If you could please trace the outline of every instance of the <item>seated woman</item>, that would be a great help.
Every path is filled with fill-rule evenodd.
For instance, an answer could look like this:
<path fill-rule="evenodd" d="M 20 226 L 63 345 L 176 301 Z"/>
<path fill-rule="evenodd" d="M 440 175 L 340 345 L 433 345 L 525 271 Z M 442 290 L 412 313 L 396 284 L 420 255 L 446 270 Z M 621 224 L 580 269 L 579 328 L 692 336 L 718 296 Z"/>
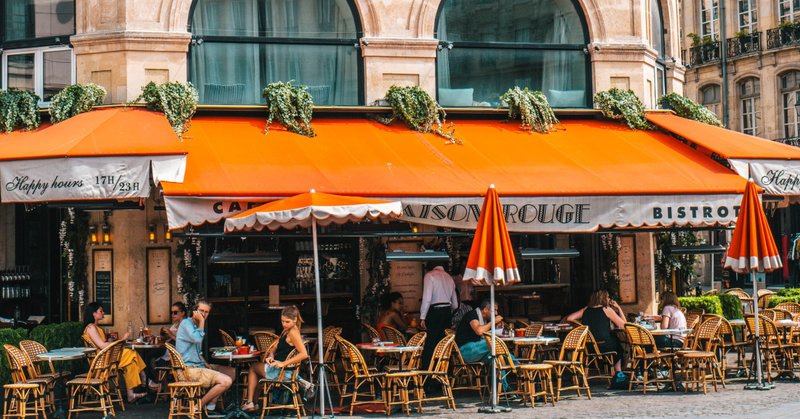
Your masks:
<path fill-rule="evenodd" d="M 614 352 L 614 368 L 616 372 L 615 381 L 619 383 L 624 382 L 626 378 L 622 370 L 621 359 L 623 350 L 617 338 L 611 331 L 611 324 L 616 328 L 624 329 L 625 321 L 625 315 L 616 301 L 612 300 L 606 290 L 595 290 L 591 295 L 587 306 L 565 317 L 567 321 L 578 321 L 587 326 L 595 339 L 601 352 Z"/>
<path fill-rule="evenodd" d="M 672 292 L 666 292 L 662 294 L 660 304 L 661 307 L 660 326 L 663 329 L 687 328 L 687 322 L 680 303 L 676 294 Z M 656 344 L 659 348 L 682 348 L 685 338 L 681 335 L 660 335 L 654 337 Z"/>
<path fill-rule="evenodd" d="M 133 390 L 140 386 L 145 379 L 145 375 L 146 365 L 142 358 L 136 351 L 127 348 L 122 351 L 118 368 L 122 369 L 123 378 L 127 392 L 127 396 L 128 402 L 133 402 L 140 398 L 144 397 L 147 393 L 137 393 Z M 98 349 L 102 349 L 114 342 L 107 342 L 106 336 L 102 328 L 98 326 L 98 322 L 104 318 L 104 310 L 101 303 L 93 302 L 86 305 L 83 312 L 83 318 L 84 332 Z M 150 379 L 149 387 L 157 391 L 159 385 L 151 380 Z M 130 337 L 128 332 L 120 339 L 126 340 Z"/>
<path fill-rule="evenodd" d="M 180 323 L 187 317 L 187 306 L 182 302 L 179 301 L 172 304 L 171 309 L 171 315 L 173 323 L 169 327 L 165 326 L 161 326 L 160 333 L 162 338 L 166 342 L 174 345 Z M 162 364 L 168 364 L 170 360 L 169 352 L 165 349 L 159 354 L 157 354 L 155 362 Z M 149 362 L 148 365 L 153 366 Z"/>
<path fill-rule="evenodd" d="M 252 412 L 257 409 L 253 402 L 259 379 L 264 378 L 271 380 L 277 380 L 281 370 L 286 365 L 297 364 L 308 358 L 307 350 L 300 333 L 300 329 L 303 321 L 298 308 L 294 306 L 290 306 L 283 309 L 281 313 L 281 322 L 283 330 L 276 344 L 272 346 L 271 352 L 266 358 L 264 363 L 255 363 L 250 366 L 248 377 L 247 400 L 243 401 L 242 409 L 248 412 Z M 299 379 L 300 384 L 304 391 L 306 398 L 313 397 L 313 384 L 303 379 Z M 292 372 L 287 370 L 281 380 L 290 379 Z M 297 351 L 296 355 L 291 358 L 286 359 L 293 349 Z"/>
<path fill-rule="evenodd" d="M 385 326 L 390 326 L 404 333 L 408 327 L 404 319 L 404 314 L 403 309 L 404 305 L 402 293 L 396 292 L 392 292 L 384 296 L 382 303 L 383 312 L 379 315 L 376 328 L 380 335 L 384 336 L 382 328 Z"/>

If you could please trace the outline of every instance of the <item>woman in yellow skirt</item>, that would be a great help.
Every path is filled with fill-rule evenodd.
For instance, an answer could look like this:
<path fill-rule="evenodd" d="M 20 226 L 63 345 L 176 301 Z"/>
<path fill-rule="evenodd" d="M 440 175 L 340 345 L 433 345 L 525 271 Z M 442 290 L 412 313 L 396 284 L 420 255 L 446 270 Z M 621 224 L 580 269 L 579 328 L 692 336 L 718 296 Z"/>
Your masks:
<path fill-rule="evenodd" d="M 134 390 L 141 385 L 145 378 L 145 373 L 146 365 L 142 358 L 136 351 L 125 348 L 122 352 L 120 360 L 119 367 L 122 371 L 123 378 L 127 391 L 128 402 L 133 402 L 140 398 L 144 397 L 147 393 L 135 393 Z M 97 348 L 102 349 L 113 343 L 107 341 L 106 336 L 102 328 L 98 326 L 98 322 L 104 318 L 104 310 L 101 304 L 93 301 L 85 306 L 83 313 L 84 334 L 88 336 Z M 121 338 L 126 341 L 130 336 L 128 332 Z M 149 384 L 158 386 L 154 383 Z"/>

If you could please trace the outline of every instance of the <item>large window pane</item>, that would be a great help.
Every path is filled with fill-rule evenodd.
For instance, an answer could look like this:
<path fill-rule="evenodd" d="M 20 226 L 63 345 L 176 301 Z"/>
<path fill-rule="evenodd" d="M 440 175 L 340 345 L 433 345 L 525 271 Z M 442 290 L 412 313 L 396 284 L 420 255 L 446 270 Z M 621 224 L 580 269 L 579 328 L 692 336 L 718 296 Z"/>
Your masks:
<path fill-rule="evenodd" d="M 342 0 L 198 0 L 192 19 L 192 33 L 198 36 L 234 36 L 296 38 L 318 38 L 353 39 L 357 37 L 355 24 L 352 12 L 347 2 Z"/>
<path fill-rule="evenodd" d="M 74 34 L 75 22 L 75 0 L 4 0 L 5 12 L 5 40 L 10 41 L 30 39 Z"/>
<path fill-rule="evenodd" d="M 484 42 L 546 43 L 565 44 L 582 44 L 586 41 L 582 23 L 572 0 L 517 0 L 513 2 L 477 0 L 446 0 L 439 17 L 438 36 L 440 40 L 455 42 L 461 41 Z"/>
<path fill-rule="evenodd" d="M 71 84 L 72 55 L 70 50 L 60 50 L 62 51 L 43 52 L 43 60 L 44 72 L 42 101 L 49 102 L 54 95 L 66 87 Z"/>
<path fill-rule="evenodd" d="M 307 85 L 316 105 L 358 105 L 358 91 L 357 50 L 349 45 L 242 44 L 237 43 L 207 42 L 192 50 L 191 79 L 199 91 L 201 104 L 256 104 L 264 102 L 260 92 L 270 82 L 295 80 L 296 84 Z"/>
<path fill-rule="evenodd" d="M 15 88 L 21 90 L 34 91 L 34 54 L 20 54 L 16 55 L 8 55 L 7 60 L 8 88 Z"/>
<path fill-rule="evenodd" d="M 455 48 L 449 51 L 445 50 L 439 55 L 438 69 L 439 101 L 442 106 L 489 106 L 496 107 L 499 103 L 499 96 L 514 86 L 526 87 L 544 92 L 553 107 L 585 107 L 587 100 L 586 92 L 587 64 L 583 51 L 566 51 L 510 49 Z"/>

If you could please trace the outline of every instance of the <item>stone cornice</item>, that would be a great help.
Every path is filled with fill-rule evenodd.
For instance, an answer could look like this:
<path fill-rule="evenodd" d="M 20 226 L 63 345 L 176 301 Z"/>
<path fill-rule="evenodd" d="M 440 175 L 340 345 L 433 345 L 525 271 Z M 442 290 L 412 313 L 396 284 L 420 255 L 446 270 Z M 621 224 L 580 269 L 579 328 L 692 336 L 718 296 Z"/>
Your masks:
<path fill-rule="evenodd" d="M 438 45 L 438 41 L 434 39 L 417 39 L 395 38 L 361 38 L 362 57 L 391 57 L 414 58 L 424 58 L 435 59 Z"/>
<path fill-rule="evenodd" d="M 80 34 L 70 37 L 70 41 L 74 48 L 76 54 L 81 54 L 105 52 L 138 51 L 167 52 L 175 52 L 186 53 L 191 39 L 191 34 L 187 32 L 180 33 L 172 32 L 127 31 L 105 31 L 93 33 Z"/>

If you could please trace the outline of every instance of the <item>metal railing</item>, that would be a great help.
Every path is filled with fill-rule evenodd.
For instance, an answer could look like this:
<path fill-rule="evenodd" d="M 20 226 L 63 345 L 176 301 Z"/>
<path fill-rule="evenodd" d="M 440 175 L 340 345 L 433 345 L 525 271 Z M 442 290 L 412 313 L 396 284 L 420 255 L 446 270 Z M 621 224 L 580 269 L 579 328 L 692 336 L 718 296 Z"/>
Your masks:
<path fill-rule="evenodd" d="M 721 57 L 720 50 L 720 41 L 712 41 L 712 42 L 703 44 L 690 48 L 690 65 L 695 66 L 702 65 L 718 61 Z"/>
<path fill-rule="evenodd" d="M 800 45 L 800 24 L 792 24 L 785 26 L 779 27 L 767 30 L 767 49 L 773 49 L 790 46 Z"/>
<path fill-rule="evenodd" d="M 761 32 L 753 32 L 747 34 L 727 39 L 726 47 L 727 57 L 730 58 L 736 58 L 751 53 L 757 52 L 762 50 L 760 39 Z"/>
<path fill-rule="evenodd" d="M 800 136 L 796 136 L 794 137 L 788 137 L 784 138 L 776 139 L 773 141 L 777 142 L 797 147 L 800 147 Z"/>

